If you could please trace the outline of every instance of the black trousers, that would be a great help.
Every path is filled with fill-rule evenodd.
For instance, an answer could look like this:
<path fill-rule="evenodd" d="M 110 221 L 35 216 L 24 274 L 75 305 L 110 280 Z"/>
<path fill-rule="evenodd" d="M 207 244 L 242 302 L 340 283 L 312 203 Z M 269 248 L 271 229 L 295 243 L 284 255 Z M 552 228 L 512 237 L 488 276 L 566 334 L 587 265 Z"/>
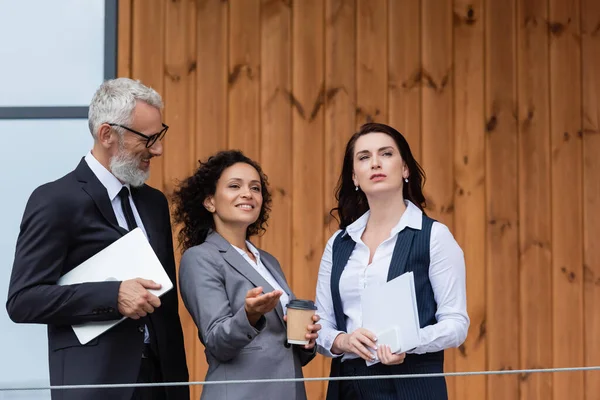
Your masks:
<path fill-rule="evenodd" d="M 394 399 L 411 400 L 447 400 L 447 392 L 445 379 L 441 376 L 431 378 L 374 379 L 348 380 L 340 381 L 339 398 L 345 400 L 390 400 Z M 408 355 L 406 363 L 391 367 L 380 363 L 367 367 L 363 359 L 346 360 L 341 363 L 341 376 L 379 376 L 414 373 L 418 374 L 443 372 L 443 366 L 438 363 L 425 363 L 418 365 L 413 364 L 414 355 Z"/>
<path fill-rule="evenodd" d="M 162 382 L 162 377 L 158 358 L 149 345 L 145 345 L 142 356 L 142 360 L 138 376 L 137 383 L 153 383 Z M 136 387 L 131 400 L 166 400 L 165 387 Z"/>

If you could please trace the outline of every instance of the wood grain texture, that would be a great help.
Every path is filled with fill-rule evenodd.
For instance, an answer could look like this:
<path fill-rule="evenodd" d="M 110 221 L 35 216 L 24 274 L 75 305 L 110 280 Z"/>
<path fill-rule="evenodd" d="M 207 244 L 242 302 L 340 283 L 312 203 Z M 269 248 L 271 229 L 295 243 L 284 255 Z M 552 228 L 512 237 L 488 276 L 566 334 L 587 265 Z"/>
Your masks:
<path fill-rule="evenodd" d="M 584 271 L 584 312 L 585 340 L 583 344 L 584 348 L 586 366 L 600 365 L 600 343 L 597 339 L 600 335 L 600 247 L 597 243 L 600 232 L 600 214 L 598 210 L 600 206 L 600 181 L 597 176 L 600 169 L 600 103 L 600 72 L 597 68 L 600 64 L 600 3 L 594 0 L 582 0 L 581 6 L 582 22 L 582 73 L 583 159 L 583 215 Z M 600 381 L 597 373 L 587 372 L 585 376 L 585 396 L 586 400 L 594 399 L 600 392 Z"/>
<path fill-rule="evenodd" d="M 486 354 L 486 286 L 479 284 L 486 281 L 485 255 L 486 215 L 485 188 L 485 130 L 482 122 L 485 118 L 484 87 L 484 36 L 485 20 L 482 0 L 476 1 L 455 1 L 453 9 L 454 33 L 454 141 L 454 180 L 456 186 L 454 192 L 454 234 L 465 255 L 467 286 L 468 312 L 471 322 L 466 342 L 460 347 L 455 359 L 455 368 L 457 372 L 466 371 L 485 370 L 487 365 Z M 456 387 L 455 399 L 478 400 L 486 397 L 486 376 L 473 376 L 454 378 Z"/>
<path fill-rule="evenodd" d="M 357 33 L 356 38 L 357 54 L 356 58 L 357 96 L 356 123 L 358 127 L 366 122 L 387 122 L 387 23 L 387 0 L 356 0 Z"/>
<path fill-rule="evenodd" d="M 268 176 L 273 200 L 272 209 L 267 231 L 261 240 L 263 249 L 274 255 L 280 263 L 289 284 L 293 286 L 292 277 L 291 236 L 287 234 L 292 228 L 292 197 L 293 189 L 291 168 L 280 168 L 293 158 L 292 137 L 292 104 L 290 100 L 292 79 L 291 38 L 292 23 L 290 6 L 283 2 L 275 2 L 268 0 L 263 0 L 261 4 L 261 112 L 261 138 L 260 157 L 262 168 Z"/>
<path fill-rule="evenodd" d="M 196 159 L 204 160 L 210 155 L 220 150 L 227 148 L 228 89 L 228 27 L 229 23 L 228 12 L 228 3 L 220 0 L 197 1 L 197 49 L 196 112 Z"/>
<path fill-rule="evenodd" d="M 293 1 L 292 13 L 293 17 L 293 68 L 292 91 L 296 104 L 292 113 L 293 135 L 293 156 L 291 162 L 293 190 L 292 199 L 292 274 L 293 290 L 298 298 L 315 299 L 315 290 L 320 260 L 325 241 L 323 213 L 318 211 L 324 209 L 323 167 L 324 147 L 325 55 L 325 36 L 324 32 L 325 18 L 325 3 L 321 0 Z M 323 363 L 316 360 L 304 368 L 304 377 L 324 376 Z M 306 383 L 307 394 L 309 398 L 324 399 L 323 384 L 319 382 Z"/>
<path fill-rule="evenodd" d="M 229 62 L 228 83 L 229 87 L 228 122 L 228 148 L 243 150 L 245 155 L 253 159 L 258 160 L 260 156 L 260 64 L 261 57 L 260 50 L 260 0 L 230 0 L 229 5 Z"/>
<path fill-rule="evenodd" d="M 518 2 L 517 17 L 519 132 L 518 152 L 519 156 L 519 258 L 520 280 L 520 368 L 552 368 L 552 276 L 550 146 L 549 74 L 549 47 L 546 21 L 548 17 L 548 5 L 546 0 L 529 0 Z M 521 399 L 552 399 L 552 374 L 529 374 L 521 377 L 520 388 Z"/>
<path fill-rule="evenodd" d="M 421 163 L 427 178 L 424 193 L 427 200 L 427 214 L 446 225 L 452 233 L 454 229 L 454 129 L 452 121 L 454 80 L 453 75 L 453 12 L 451 2 L 445 1 L 426 0 L 422 2 L 421 19 L 423 82 L 422 96 L 421 145 Z M 455 371 L 456 349 L 450 349 L 445 352 L 444 371 Z M 449 398 L 455 399 L 456 383 L 454 378 L 447 378 Z"/>
<path fill-rule="evenodd" d="M 423 72 L 421 60 L 421 0 L 388 0 L 388 123 L 404 135 L 410 146 L 413 154 L 417 160 L 421 160 L 421 98 L 423 78 Z"/>
<path fill-rule="evenodd" d="M 489 0 L 486 4 L 486 98 L 485 102 L 486 156 L 487 248 L 486 294 L 487 298 L 486 326 L 488 345 L 488 370 L 517 369 L 520 362 L 519 333 L 519 311 L 518 202 L 518 155 L 517 88 L 516 9 L 516 2 L 512 0 L 504 2 Z M 514 375 L 488 376 L 488 399 L 519 399 L 519 378 Z"/>
<path fill-rule="evenodd" d="M 548 29 L 550 36 L 550 86 L 552 205 L 553 332 L 553 363 L 555 367 L 581 366 L 584 362 L 583 280 L 582 165 L 582 136 L 578 133 L 582 130 L 581 89 L 581 58 L 580 15 L 579 2 L 567 2 L 560 0 L 550 0 Z M 584 377 L 582 372 L 555 375 L 553 381 L 553 393 L 555 399 L 567 398 L 571 400 L 584 399 Z"/>
<path fill-rule="evenodd" d="M 238 146 L 260 162 L 270 179 L 274 200 L 267 235 L 253 240 L 278 258 L 297 297 L 314 298 L 318 267 L 325 243 L 338 227 L 330 212 L 347 139 L 367 117 L 393 125 L 404 134 L 427 175 L 425 193 L 429 202 L 428 213 L 449 226 L 465 254 L 467 273 L 467 302 L 471 325 L 465 345 L 446 351 L 446 371 L 462 371 L 594 365 L 600 364 L 600 251 L 595 243 L 600 233 L 600 186 L 598 182 L 600 145 L 600 4 L 595 0 L 373 0 L 152 0 L 119 0 L 118 75 L 136 78 L 158 90 L 165 100 L 164 120 L 171 127 L 164 141 L 164 156 L 153 161 L 150 184 L 169 194 L 177 180 L 195 170 L 198 161 L 222 149 Z M 595 373 L 583 373 L 448 378 L 450 399 L 592 399 L 600 389 Z M 191 380 L 203 380 L 207 364 L 192 321 L 181 307 Z M 330 360 L 319 355 L 305 370 L 305 376 L 327 376 Z M 307 383 L 309 399 L 324 399 L 326 383 Z M 192 386 L 192 397 L 199 398 L 201 386 Z"/>
<path fill-rule="evenodd" d="M 139 0 L 133 0 L 132 7 L 132 41 L 131 72 L 132 76 L 139 80 L 144 84 L 151 87 L 161 94 L 164 92 L 164 88 L 166 21 L 165 17 L 166 11 L 166 0 L 157 0 L 149 3 Z M 164 176 L 163 167 L 164 157 L 152 159 L 150 177 L 147 183 L 153 187 L 163 191 Z"/>

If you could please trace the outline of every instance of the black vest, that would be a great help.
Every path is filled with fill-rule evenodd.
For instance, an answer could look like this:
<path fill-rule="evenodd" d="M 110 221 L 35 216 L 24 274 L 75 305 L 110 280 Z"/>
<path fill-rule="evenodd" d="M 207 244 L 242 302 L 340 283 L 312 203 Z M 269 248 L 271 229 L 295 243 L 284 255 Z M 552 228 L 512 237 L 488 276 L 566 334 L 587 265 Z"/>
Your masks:
<path fill-rule="evenodd" d="M 434 220 L 423 214 L 421 230 L 406 227 L 398 233 L 387 277 L 388 281 L 397 277 L 406 272 L 413 271 L 420 324 L 421 328 L 437 323 L 435 315 L 437 307 L 429 278 L 431 228 Z M 343 311 L 339 285 L 340 278 L 352 252 L 356 244 L 344 229 L 335 239 L 332 248 L 331 294 L 337 329 L 346 332 L 346 316 Z M 443 368 L 443 351 L 421 355 L 407 354 L 404 363 L 397 366 L 390 366 L 390 374 L 396 374 L 409 373 L 414 365 L 419 373 L 438 372 Z M 327 395 L 327 399 L 339 399 L 339 381 L 330 381 Z M 332 360 L 330 376 L 339 376 L 341 357 Z"/>

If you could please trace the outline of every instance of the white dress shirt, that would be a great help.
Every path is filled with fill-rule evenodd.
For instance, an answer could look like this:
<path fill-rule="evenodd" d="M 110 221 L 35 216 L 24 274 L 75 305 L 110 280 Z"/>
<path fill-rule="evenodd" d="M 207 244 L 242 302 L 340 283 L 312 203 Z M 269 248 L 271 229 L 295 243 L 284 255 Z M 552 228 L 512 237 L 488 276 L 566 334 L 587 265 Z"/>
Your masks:
<path fill-rule="evenodd" d="M 265 266 L 261 260 L 259 251 L 253 246 L 251 242 L 246 241 L 246 245 L 255 257 L 256 261 L 252 260 L 247 253 L 243 250 L 237 247 L 232 245 L 233 248 L 241 254 L 244 258 L 271 286 L 275 290 L 280 290 L 284 293 L 281 295 L 279 300 L 282 306 L 284 315 L 286 314 L 286 306 L 289 301 L 289 295 L 279 284 L 268 269 Z"/>
<path fill-rule="evenodd" d="M 121 205 L 121 200 L 118 194 L 124 185 L 130 190 L 130 185 L 121 183 L 118 179 L 97 160 L 90 151 L 85 157 L 86 162 L 94 174 L 106 189 L 109 198 L 119 226 L 128 231 L 128 226 Z M 137 225 L 143 232 L 147 239 L 148 236 L 140 216 L 137 210 L 130 191 L 129 200 L 135 219 Z M 149 343 L 149 333 L 147 327 L 145 327 L 144 343 Z"/>
<path fill-rule="evenodd" d="M 409 353 L 421 354 L 438 351 L 458 346 L 464 342 L 470 322 L 466 308 L 465 262 L 463 252 L 446 226 L 438 222 L 434 222 L 431 229 L 429 278 L 437 305 L 436 317 L 437 323 L 420 329 L 421 344 Z M 377 247 L 372 259 L 372 263 L 368 266 L 370 251 L 361 238 L 370 215 L 369 211 L 347 227 L 346 232 L 352 238 L 356 245 L 340 278 L 340 292 L 343 309 L 347 317 L 347 333 L 351 333 L 362 326 L 361 296 L 365 288 L 374 285 L 380 285 L 386 282 L 389 268 L 398 233 L 407 227 L 420 230 L 422 226 L 422 211 L 410 201 L 404 201 L 407 208 L 394 228 L 390 231 L 390 236 Z M 332 266 L 332 248 L 334 240 L 342 230 L 338 230 L 328 241 L 321 262 L 318 276 L 316 300 L 322 326 L 317 342 L 319 352 L 330 357 L 340 356 L 331 353 L 331 348 L 336 337 L 342 332 L 337 329 L 331 294 L 330 281 Z M 356 354 L 344 354 L 343 359 L 358 358 Z"/>

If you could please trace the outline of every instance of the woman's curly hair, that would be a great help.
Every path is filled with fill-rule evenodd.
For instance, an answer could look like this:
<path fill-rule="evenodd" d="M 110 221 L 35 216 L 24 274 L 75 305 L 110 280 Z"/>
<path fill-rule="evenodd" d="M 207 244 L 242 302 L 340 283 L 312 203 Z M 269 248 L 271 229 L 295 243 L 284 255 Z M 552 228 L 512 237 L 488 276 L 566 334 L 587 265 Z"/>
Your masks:
<path fill-rule="evenodd" d="M 229 150 L 219 152 L 212 156 L 205 162 L 199 161 L 199 167 L 194 174 L 180 183 L 172 196 L 174 207 L 173 215 L 175 224 L 182 224 L 178 237 L 179 244 L 182 248 L 182 252 L 193 246 L 199 245 L 205 241 L 210 230 L 215 228 L 213 216 L 203 205 L 205 199 L 215 194 L 217 183 L 224 170 L 237 163 L 245 163 L 255 168 L 260 176 L 263 201 L 258 219 L 248 227 L 246 237 L 264 233 L 271 208 L 272 199 L 268 186 L 268 180 L 258 163 L 247 157 L 239 150 Z"/>

